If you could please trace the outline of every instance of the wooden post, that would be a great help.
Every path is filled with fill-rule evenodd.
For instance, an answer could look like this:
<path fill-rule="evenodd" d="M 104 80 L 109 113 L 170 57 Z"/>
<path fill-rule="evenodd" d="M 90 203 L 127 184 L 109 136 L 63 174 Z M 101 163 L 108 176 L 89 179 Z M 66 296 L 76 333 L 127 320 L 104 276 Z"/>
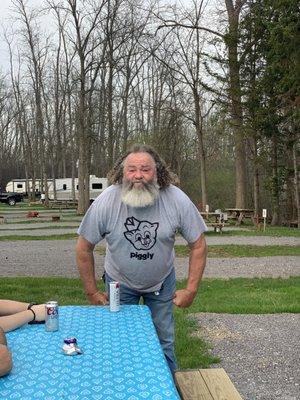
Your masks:
<path fill-rule="evenodd" d="M 208 220 L 209 206 L 207 203 L 205 206 L 205 211 L 207 215 L 206 216 L 206 220 Z"/>

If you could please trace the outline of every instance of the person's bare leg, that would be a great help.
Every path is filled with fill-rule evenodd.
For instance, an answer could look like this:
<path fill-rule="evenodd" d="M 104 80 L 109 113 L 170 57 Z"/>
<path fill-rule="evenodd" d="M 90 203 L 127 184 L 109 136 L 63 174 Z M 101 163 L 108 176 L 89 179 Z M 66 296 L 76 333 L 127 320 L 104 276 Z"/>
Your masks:
<path fill-rule="evenodd" d="M 13 314 L 26 310 L 29 304 L 29 303 L 22 302 L 10 300 L 0 300 L 0 316 L 9 315 Z"/>
<path fill-rule="evenodd" d="M 0 329 L 0 377 L 6 375 L 11 371 L 12 367 L 12 360 L 11 355 L 7 347 L 7 343 L 5 335 L 1 327 Z"/>

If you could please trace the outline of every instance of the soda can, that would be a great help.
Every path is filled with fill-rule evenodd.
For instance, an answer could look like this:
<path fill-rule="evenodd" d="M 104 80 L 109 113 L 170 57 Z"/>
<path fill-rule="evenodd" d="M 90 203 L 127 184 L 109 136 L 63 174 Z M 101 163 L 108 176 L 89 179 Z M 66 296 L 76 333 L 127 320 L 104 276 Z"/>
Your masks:
<path fill-rule="evenodd" d="M 72 338 L 68 338 L 64 339 L 64 343 L 62 349 L 62 350 L 65 355 L 69 355 L 71 356 L 83 353 L 81 349 L 79 348 L 77 344 L 77 339 L 74 337 L 70 337 Z"/>
<path fill-rule="evenodd" d="M 109 299 L 110 307 L 110 311 L 115 312 L 119 311 L 120 307 L 120 286 L 119 282 L 110 282 L 110 292 Z"/>
<path fill-rule="evenodd" d="M 46 311 L 45 326 L 45 330 L 49 332 L 53 332 L 58 330 L 59 328 L 59 322 L 58 307 L 58 303 L 55 301 L 50 301 L 45 304 Z"/>

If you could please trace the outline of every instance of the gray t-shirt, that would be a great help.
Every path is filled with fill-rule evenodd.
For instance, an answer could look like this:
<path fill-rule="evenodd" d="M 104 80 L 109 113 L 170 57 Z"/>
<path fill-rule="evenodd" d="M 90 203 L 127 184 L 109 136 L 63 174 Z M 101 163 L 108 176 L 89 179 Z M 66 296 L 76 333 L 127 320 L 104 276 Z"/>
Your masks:
<path fill-rule="evenodd" d="M 111 278 L 124 284 L 133 289 L 145 292 L 152 292 L 160 289 L 162 283 L 174 267 L 174 250 L 175 234 L 178 230 L 189 244 L 195 242 L 207 228 L 198 210 L 184 192 L 172 185 L 159 191 L 159 196 L 152 206 L 141 208 L 133 208 L 126 205 L 121 201 L 121 187 L 113 184 L 101 193 L 89 208 L 80 225 L 78 233 L 91 243 L 96 244 L 105 238 L 107 242 L 107 247 L 105 261 L 105 270 Z"/>

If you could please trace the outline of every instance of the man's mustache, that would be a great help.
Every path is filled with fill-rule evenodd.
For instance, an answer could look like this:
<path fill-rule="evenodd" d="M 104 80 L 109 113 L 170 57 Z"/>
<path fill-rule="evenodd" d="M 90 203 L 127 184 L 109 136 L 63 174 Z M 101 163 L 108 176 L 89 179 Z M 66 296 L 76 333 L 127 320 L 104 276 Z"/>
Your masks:
<path fill-rule="evenodd" d="M 135 184 L 138 183 L 143 185 L 145 187 L 143 188 L 149 189 L 147 188 L 151 187 L 151 183 L 149 183 L 143 180 L 138 180 L 134 181 L 126 181 L 125 184 L 129 189 L 133 189 Z"/>

